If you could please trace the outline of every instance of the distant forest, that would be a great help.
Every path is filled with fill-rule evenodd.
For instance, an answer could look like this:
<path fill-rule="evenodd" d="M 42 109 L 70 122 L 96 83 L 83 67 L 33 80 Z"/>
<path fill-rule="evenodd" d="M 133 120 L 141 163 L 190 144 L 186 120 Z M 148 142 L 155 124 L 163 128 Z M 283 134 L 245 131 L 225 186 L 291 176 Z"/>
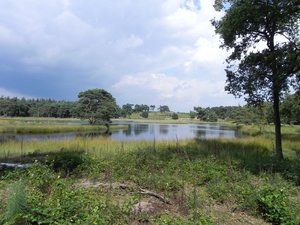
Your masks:
<path fill-rule="evenodd" d="M 13 98 L 0 96 L 0 116 L 7 117 L 42 117 L 65 118 L 78 118 L 77 110 L 78 102 L 64 101 L 58 101 L 50 99 L 29 99 L 13 97 Z M 244 106 L 231 106 L 205 107 L 198 106 L 189 112 L 190 118 L 197 118 L 202 121 L 206 121 L 215 122 L 219 120 L 229 120 L 237 123 L 250 124 L 261 123 L 268 124 L 274 122 L 272 104 L 266 102 L 262 107 Z M 300 124 L 300 95 L 295 94 L 293 95 L 286 95 L 284 99 L 282 100 L 280 108 L 282 123 L 298 125 Z M 120 112 L 116 114 L 116 118 L 128 114 L 123 110 L 129 107 L 128 106 L 132 107 L 132 113 L 141 113 L 147 110 L 154 111 L 155 106 L 151 105 L 149 108 L 147 105 L 127 104 L 120 108 Z M 161 112 L 162 106 L 157 108 L 158 112 Z M 141 108 L 144 110 L 137 110 Z"/>

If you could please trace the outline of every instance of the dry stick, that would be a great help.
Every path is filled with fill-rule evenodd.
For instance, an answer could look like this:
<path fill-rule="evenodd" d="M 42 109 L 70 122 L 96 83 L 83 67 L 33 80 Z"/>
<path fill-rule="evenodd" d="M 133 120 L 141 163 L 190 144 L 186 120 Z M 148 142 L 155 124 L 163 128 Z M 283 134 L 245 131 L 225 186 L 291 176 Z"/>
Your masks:
<path fill-rule="evenodd" d="M 169 200 L 162 196 L 154 192 L 152 192 L 148 190 L 140 188 L 139 190 L 139 194 L 142 194 L 152 196 L 157 198 L 165 203 L 170 204 L 171 206 L 171 202 Z"/>

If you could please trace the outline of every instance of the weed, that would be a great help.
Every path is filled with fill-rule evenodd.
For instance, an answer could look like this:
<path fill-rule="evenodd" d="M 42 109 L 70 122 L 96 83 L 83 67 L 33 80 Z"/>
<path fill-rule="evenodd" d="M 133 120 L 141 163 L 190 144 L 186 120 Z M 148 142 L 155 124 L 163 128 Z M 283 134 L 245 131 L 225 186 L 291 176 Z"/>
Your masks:
<path fill-rule="evenodd" d="M 26 198 L 25 188 L 25 184 L 23 180 L 19 180 L 12 185 L 9 192 L 9 197 L 7 201 L 6 210 L 4 214 L 4 221 L 1 221 L 10 224 L 8 223 L 14 222 L 14 224 L 26 224 L 27 221 L 23 218 L 22 219 L 22 215 L 28 213 L 29 209 Z"/>
<path fill-rule="evenodd" d="M 286 190 L 282 189 L 277 189 L 273 187 L 267 186 L 263 186 L 259 191 L 259 196 L 257 201 L 258 203 L 258 209 L 260 213 L 261 213 L 263 217 L 274 224 L 287 224 L 291 225 L 296 224 L 294 225 L 299 224 L 299 221 L 295 219 L 295 216 L 293 212 L 288 207 L 289 202 L 289 198 L 286 192 Z"/>

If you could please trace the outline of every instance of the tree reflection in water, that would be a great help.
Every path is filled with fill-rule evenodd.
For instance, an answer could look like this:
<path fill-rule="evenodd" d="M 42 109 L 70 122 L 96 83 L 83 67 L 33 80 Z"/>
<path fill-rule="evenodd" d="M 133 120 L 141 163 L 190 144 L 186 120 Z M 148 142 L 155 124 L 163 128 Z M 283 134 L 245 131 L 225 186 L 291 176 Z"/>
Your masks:
<path fill-rule="evenodd" d="M 91 138 L 95 138 L 100 136 L 104 136 L 123 141 L 130 140 L 156 140 L 173 139 L 171 140 L 180 139 L 185 139 L 198 138 L 202 139 L 211 138 L 216 138 L 220 137 L 227 138 L 241 137 L 242 135 L 234 129 L 226 127 L 221 125 L 215 124 L 161 124 L 125 122 L 114 122 L 113 124 L 127 125 L 129 129 L 113 130 L 108 131 L 110 132 L 105 132 L 67 133 L 63 133 L 47 135 L 20 135 L 10 136 L 4 135 L 0 136 L 0 143 L 6 141 L 11 140 L 26 141 L 34 139 L 38 140 L 61 139 L 73 139 L 77 137 Z"/>

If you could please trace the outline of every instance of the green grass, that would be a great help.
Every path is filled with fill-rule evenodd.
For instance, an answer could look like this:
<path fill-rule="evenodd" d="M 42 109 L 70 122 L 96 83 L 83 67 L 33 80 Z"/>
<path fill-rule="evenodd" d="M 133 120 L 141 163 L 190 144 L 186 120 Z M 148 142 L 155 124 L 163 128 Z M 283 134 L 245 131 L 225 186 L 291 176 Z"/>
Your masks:
<path fill-rule="evenodd" d="M 193 140 L 171 141 L 158 141 L 122 142 L 104 138 L 67 140 L 63 141 L 30 142 L 24 144 L 23 149 L 24 154 L 39 147 L 40 153 L 58 155 L 51 159 L 48 166 L 38 164 L 27 170 L 19 170 L 9 173 L 5 173 L 0 190 L 0 195 L 4 197 L 8 184 L 20 179 L 24 180 L 28 210 L 19 213 L 17 217 L 10 219 L 9 224 L 15 224 L 22 219 L 30 223 L 37 221 L 47 224 L 138 224 L 219 224 L 262 224 L 284 222 L 288 221 L 292 224 L 299 224 L 300 202 L 300 194 L 297 186 L 300 180 L 299 173 L 300 163 L 296 157 L 291 157 L 282 162 L 276 161 L 272 152 L 272 142 L 267 139 L 257 137 L 244 139 L 220 139 L 200 141 Z M 83 151 L 77 168 L 68 173 L 65 166 L 61 172 L 52 170 L 51 164 L 52 160 L 64 160 L 68 159 L 72 162 L 76 151 Z M 153 212 L 132 212 L 132 205 L 140 201 L 153 202 Z M 139 188 L 144 188 L 165 197 L 171 201 L 172 205 L 166 204 L 152 197 L 139 194 Z M 3 207 L 0 211 L 4 215 L 9 208 L 5 208 L 12 198 L 3 197 Z M 87 185 L 89 183 L 91 187 L 73 188 L 77 185 Z M 69 157 L 58 157 L 61 153 Z M 65 154 L 73 150 L 74 154 Z M 123 188 L 118 188 L 119 184 L 123 184 Z"/>
<path fill-rule="evenodd" d="M 103 126 L 95 125 L 94 126 L 88 125 L 30 125 L 22 126 L 19 125 L 15 126 L 4 126 L 0 128 L 0 133 L 7 134 L 40 134 L 53 133 L 74 132 L 78 132 L 97 131 L 105 131 L 107 127 Z M 118 129 L 127 129 L 127 126 L 117 125 L 111 125 L 109 130 Z"/>
<path fill-rule="evenodd" d="M 106 131 L 106 126 L 94 125 L 95 126 L 88 125 L 74 124 L 74 122 L 81 122 L 77 119 L 70 120 L 72 119 L 56 119 L 50 118 L 52 119 L 38 118 L 0 118 L 0 133 L 5 134 L 39 134 L 54 133 L 73 132 L 77 132 L 100 131 Z M 117 125 L 111 125 L 110 128 L 111 130 L 118 129 L 127 129 L 127 126 Z"/>

